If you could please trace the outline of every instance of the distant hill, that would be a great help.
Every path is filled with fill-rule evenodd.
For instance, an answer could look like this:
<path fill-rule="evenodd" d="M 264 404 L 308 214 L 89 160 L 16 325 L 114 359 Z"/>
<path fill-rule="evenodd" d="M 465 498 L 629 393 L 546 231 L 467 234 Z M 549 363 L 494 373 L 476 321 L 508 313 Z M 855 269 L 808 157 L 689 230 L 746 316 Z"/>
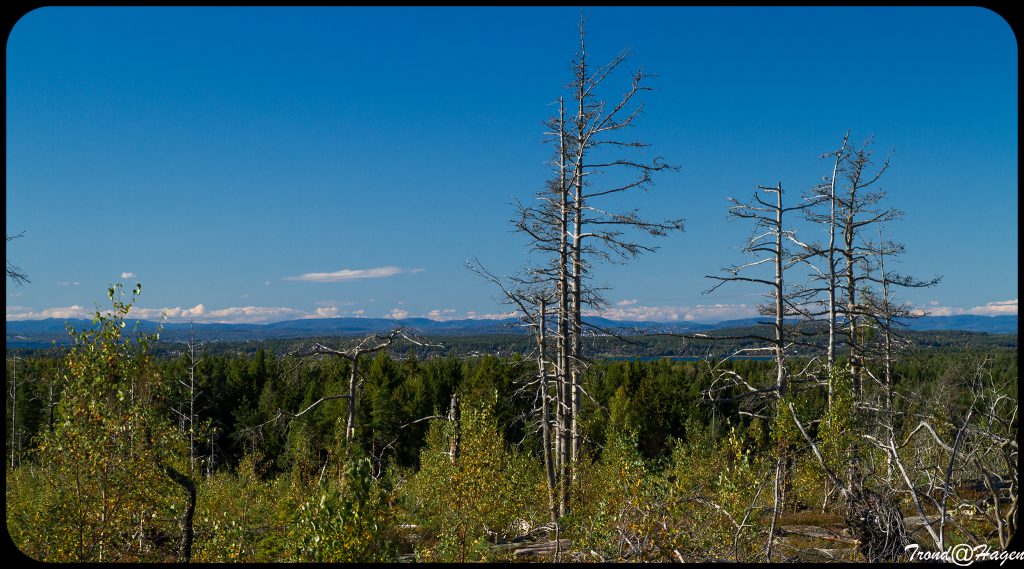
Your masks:
<path fill-rule="evenodd" d="M 195 323 L 195 332 L 204 342 L 215 341 L 236 342 L 250 340 L 360 335 L 390 331 L 397 323 L 426 336 L 463 336 L 493 334 L 524 334 L 528 331 L 513 318 L 501 320 L 453 320 L 441 322 L 423 318 L 412 318 L 399 320 L 380 318 L 329 318 L 293 320 L 264 324 L 239 324 Z M 758 317 L 709 323 L 687 322 L 619 321 L 589 316 L 586 321 L 597 334 L 603 331 L 625 335 L 647 332 L 683 333 L 754 326 L 761 322 L 770 322 L 770 318 Z M 917 331 L 965 331 L 995 334 L 1018 334 L 1018 316 L 992 316 L 960 315 L 956 316 L 929 316 L 909 321 L 910 329 Z M 69 339 L 63 319 L 6 321 L 6 346 L 37 347 L 48 345 L 52 341 L 65 344 Z M 160 338 L 171 341 L 181 341 L 188 338 L 190 325 L 186 323 L 164 323 Z M 128 320 L 129 327 L 139 322 L 141 331 L 152 332 L 158 327 L 156 322 Z M 69 319 L 69 323 L 77 329 L 91 326 L 91 320 Z"/>

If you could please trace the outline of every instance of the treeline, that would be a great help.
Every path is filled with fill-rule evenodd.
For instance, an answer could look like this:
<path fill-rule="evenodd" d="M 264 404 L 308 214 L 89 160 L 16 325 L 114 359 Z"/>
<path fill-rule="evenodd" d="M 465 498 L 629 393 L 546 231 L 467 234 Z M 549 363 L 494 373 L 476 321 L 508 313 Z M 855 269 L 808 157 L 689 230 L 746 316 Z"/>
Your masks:
<path fill-rule="evenodd" d="M 738 340 L 727 337 L 766 333 L 766 328 L 749 327 L 710 331 L 708 336 L 726 336 L 718 339 L 693 338 L 682 340 L 675 335 L 632 334 L 618 337 L 606 336 L 590 336 L 585 339 L 586 349 L 594 358 L 648 358 L 671 357 L 699 358 L 723 356 L 760 345 L 756 340 Z M 423 336 L 428 345 L 407 344 L 387 351 L 394 359 L 412 354 L 419 360 L 450 356 L 459 358 L 488 355 L 507 357 L 517 354 L 527 357 L 536 350 L 534 340 L 526 334 L 488 334 L 487 335 Z M 918 331 L 908 330 L 903 333 L 910 342 L 906 349 L 910 353 L 931 353 L 931 348 L 953 348 L 969 350 L 1017 349 L 1018 335 L 952 330 Z M 329 336 L 306 338 L 251 340 L 240 342 L 204 341 L 203 353 L 208 355 L 253 356 L 261 349 L 279 354 L 291 353 L 313 343 L 342 344 L 351 340 L 353 336 Z M 8 356 L 31 357 L 60 357 L 65 348 L 48 345 L 37 347 L 8 347 Z M 162 357 L 175 357 L 187 350 L 187 343 L 167 341 L 162 340 L 153 347 L 153 354 Z M 824 347 L 826 339 L 822 336 L 817 338 Z M 838 352 L 846 353 L 841 346 Z"/>

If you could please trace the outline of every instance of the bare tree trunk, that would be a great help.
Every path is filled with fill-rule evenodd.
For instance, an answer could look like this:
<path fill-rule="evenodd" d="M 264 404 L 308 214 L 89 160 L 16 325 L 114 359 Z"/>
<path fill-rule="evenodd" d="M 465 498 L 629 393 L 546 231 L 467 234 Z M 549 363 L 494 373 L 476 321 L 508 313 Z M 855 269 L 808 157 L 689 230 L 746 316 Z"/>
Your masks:
<path fill-rule="evenodd" d="M 171 479 L 185 490 L 187 495 L 186 506 L 179 519 L 179 528 L 181 532 L 178 554 L 178 562 L 185 563 L 190 562 L 192 545 L 194 538 L 194 530 L 193 523 L 196 501 L 196 489 L 191 477 L 182 474 L 170 466 L 166 466 L 165 471 Z"/>
<path fill-rule="evenodd" d="M 348 408 L 346 428 L 346 443 L 351 443 L 354 436 L 355 424 L 356 398 L 356 387 L 358 371 L 358 355 L 350 359 L 350 366 L 351 364 L 348 394 Z"/>
<path fill-rule="evenodd" d="M 587 76 L 584 23 L 581 17 L 580 28 L 580 45 L 578 71 L 580 78 L 577 94 L 578 104 L 576 121 L 577 133 L 575 171 L 573 180 L 575 192 L 573 199 L 572 279 L 573 283 L 572 320 L 570 362 L 569 372 L 571 379 L 571 440 L 570 463 L 574 465 L 571 474 L 573 483 L 577 478 L 577 470 L 575 466 L 578 458 L 580 438 L 578 423 L 580 397 L 581 330 L 582 282 L 582 221 L 584 204 L 583 186 L 584 182 L 583 170 L 586 147 L 586 129 L 587 119 L 585 109 Z"/>
<path fill-rule="evenodd" d="M 570 342 L 569 319 L 570 309 L 568 236 L 570 207 L 569 194 L 569 180 L 567 180 L 567 160 L 569 148 L 566 136 L 564 102 L 559 97 L 559 213 L 558 318 L 558 362 L 556 371 L 557 393 L 556 413 L 557 421 L 557 440 L 555 444 L 556 468 L 559 488 L 558 511 L 560 517 L 566 514 L 568 503 L 568 489 L 565 481 L 568 473 L 566 440 L 567 428 L 567 382 L 570 366 Z"/>
<path fill-rule="evenodd" d="M 895 418 L 893 406 L 894 392 L 894 380 L 892 372 L 892 358 L 893 346 L 891 333 L 892 329 L 889 306 L 890 302 L 889 288 L 884 265 L 884 252 L 879 257 L 879 267 L 881 275 L 882 290 L 883 322 L 884 347 L 883 352 L 883 377 L 885 392 L 884 404 L 885 426 L 890 444 L 895 442 Z M 887 454 L 886 480 L 891 482 L 893 475 L 893 458 L 891 454 Z"/>
<path fill-rule="evenodd" d="M 542 432 L 542 450 L 547 488 L 550 518 L 550 522 L 557 522 L 558 516 L 558 509 L 555 497 L 555 475 L 552 462 L 551 451 L 551 439 L 550 428 L 548 375 L 546 368 L 546 328 L 547 312 L 545 299 L 540 298 L 540 312 L 537 330 L 537 339 L 539 351 L 538 358 L 538 371 L 540 382 L 541 420 Z"/>
<path fill-rule="evenodd" d="M 784 323 L 785 307 L 784 298 L 783 263 L 784 252 L 783 245 L 783 221 L 782 186 L 780 181 L 777 188 L 775 219 L 775 243 L 774 262 L 775 276 L 774 280 L 775 298 L 775 346 L 777 370 L 776 386 L 779 397 L 785 397 L 787 385 L 786 381 Z"/>
<path fill-rule="evenodd" d="M 450 449 L 449 453 L 451 462 L 454 464 L 457 460 L 460 449 L 460 415 L 458 399 L 454 393 L 451 397 L 448 418 L 453 431 L 452 437 L 450 443 Z"/>
<path fill-rule="evenodd" d="M 771 522 L 766 543 L 765 553 L 768 562 L 772 562 L 773 547 L 773 543 L 775 535 L 775 529 L 778 521 L 780 509 L 780 480 L 782 465 L 781 459 L 777 459 L 776 464 L 774 482 L 773 506 Z"/>
<path fill-rule="evenodd" d="M 190 476 L 195 470 L 195 402 L 196 398 L 195 381 L 195 369 L 196 365 L 194 352 L 195 342 L 194 326 L 190 323 L 189 360 L 189 451 Z"/>
<path fill-rule="evenodd" d="M 18 386 L 17 371 L 17 366 L 18 356 L 12 357 L 13 371 L 10 386 L 10 393 L 12 405 L 11 420 L 10 469 L 15 468 L 15 463 L 17 454 L 17 431 L 18 431 L 16 419 L 17 419 L 17 390 Z"/>
<path fill-rule="evenodd" d="M 831 374 L 835 361 L 836 316 L 836 260 L 835 256 L 836 210 L 836 178 L 839 171 L 839 167 L 845 155 L 845 151 L 849 133 L 844 136 L 840 150 L 836 153 L 833 171 L 830 182 L 829 202 L 830 206 L 829 226 L 828 267 L 829 272 L 827 285 L 828 303 L 828 323 L 827 368 L 829 372 L 828 391 L 828 404 L 831 405 L 833 390 Z"/>
<path fill-rule="evenodd" d="M 852 209 L 848 214 L 844 230 L 844 243 L 845 247 L 844 254 L 846 261 L 846 315 L 848 330 L 849 358 L 849 366 L 855 399 L 859 400 L 861 395 L 860 352 L 860 348 L 857 331 L 858 317 L 856 299 L 856 280 L 853 244 L 854 236 L 854 215 Z M 851 191 L 851 203 L 855 198 L 855 186 Z"/>

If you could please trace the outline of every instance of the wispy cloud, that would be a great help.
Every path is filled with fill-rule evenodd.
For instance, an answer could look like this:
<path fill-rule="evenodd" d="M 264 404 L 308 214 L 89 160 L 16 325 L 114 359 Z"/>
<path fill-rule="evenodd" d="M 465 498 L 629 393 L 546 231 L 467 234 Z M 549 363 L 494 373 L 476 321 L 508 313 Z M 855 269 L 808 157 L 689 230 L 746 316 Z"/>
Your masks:
<path fill-rule="evenodd" d="M 80 283 L 77 281 L 61 281 L 56 283 L 58 287 L 59 286 L 79 286 Z"/>
<path fill-rule="evenodd" d="M 380 267 L 367 269 L 342 269 L 334 272 L 320 273 L 307 273 L 297 276 L 284 277 L 282 280 L 292 281 L 313 282 L 336 282 L 350 280 L 372 278 L 380 278 L 393 276 L 404 272 L 401 268 L 393 266 Z"/>
<path fill-rule="evenodd" d="M 1018 315 L 1018 299 L 1012 299 L 1010 300 L 989 302 L 984 305 L 970 308 L 961 308 L 944 306 L 940 306 L 937 301 L 930 301 L 925 309 L 916 309 L 918 314 L 926 313 L 932 316 L 975 315 L 993 316 L 1002 315 Z"/>
<path fill-rule="evenodd" d="M 353 306 L 357 304 L 355 301 L 347 301 L 341 302 L 334 300 L 323 300 L 314 302 L 314 306 L 321 307 L 336 307 Z"/>
<path fill-rule="evenodd" d="M 497 320 L 516 317 L 519 313 L 515 310 L 503 313 L 480 313 L 471 310 L 466 313 L 466 319 Z"/>
<path fill-rule="evenodd" d="M 135 278 L 137 277 L 136 273 L 127 271 L 121 273 L 120 278 L 125 279 Z"/>

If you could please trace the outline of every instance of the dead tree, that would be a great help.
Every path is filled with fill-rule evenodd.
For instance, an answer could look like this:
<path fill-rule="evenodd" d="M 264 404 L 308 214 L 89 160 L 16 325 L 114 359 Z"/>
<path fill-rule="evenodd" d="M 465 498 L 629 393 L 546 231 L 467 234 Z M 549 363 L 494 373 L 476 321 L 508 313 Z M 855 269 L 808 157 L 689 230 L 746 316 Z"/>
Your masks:
<path fill-rule="evenodd" d="M 845 188 L 836 194 L 834 199 L 837 209 L 837 229 L 842 233 L 842 242 L 840 251 L 842 266 L 838 274 L 842 293 L 841 314 L 845 321 L 845 339 L 849 352 L 849 370 L 855 395 L 859 399 L 862 389 L 864 349 L 862 336 L 864 320 L 869 314 L 864 305 L 858 298 L 858 293 L 870 280 L 870 263 L 873 253 L 867 242 L 871 226 L 901 219 L 903 212 L 894 208 L 883 208 L 879 204 L 886 196 L 885 192 L 873 189 L 891 164 L 891 156 L 887 157 L 875 171 L 871 171 L 873 164 L 873 141 L 869 138 L 859 148 L 849 144 L 847 153 L 839 163 L 839 174 L 844 180 Z"/>
<path fill-rule="evenodd" d="M 818 302 L 825 307 L 813 316 L 827 315 L 829 335 L 826 351 L 826 367 L 828 379 L 828 402 L 831 407 L 834 389 L 832 372 L 840 338 L 847 348 L 849 360 L 847 371 L 853 386 L 854 413 L 865 412 L 874 419 L 864 424 L 891 425 L 895 419 L 892 412 L 893 359 L 902 342 L 899 331 L 915 313 L 907 305 L 895 302 L 893 295 L 894 289 L 927 287 L 939 283 L 939 277 L 924 281 L 885 270 L 885 259 L 903 253 L 903 246 L 889 241 L 871 241 L 872 229 L 880 230 L 885 223 L 900 219 L 904 212 L 881 205 L 886 193 L 875 187 L 892 162 L 888 156 L 877 169 L 873 168 L 872 140 L 868 139 L 859 148 L 850 143 L 848 132 L 838 150 L 824 156 L 832 159 L 833 175 L 812 191 L 808 199 L 827 209 L 811 208 L 805 213 L 808 220 L 825 226 L 829 241 L 827 246 L 816 242 L 808 245 L 807 258 L 820 260 L 825 266 L 824 270 L 815 268 L 811 278 L 823 284 L 812 289 L 826 298 Z M 872 378 L 883 389 L 882 407 L 889 410 L 880 416 L 874 415 L 863 382 Z M 849 449 L 847 477 L 858 476 L 859 457 L 856 447 Z M 881 369 L 877 374 L 871 367 L 876 361 Z M 835 244 L 838 232 L 841 243 Z"/>
<path fill-rule="evenodd" d="M 898 378 L 893 371 L 893 364 L 898 352 L 912 346 L 912 341 L 903 334 L 911 320 L 926 315 L 924 311 L 914 309 L 909 303 L 898 301 L 894 293 L 896 288 L 926 288 L 940 283 L 941 277 L 935 277 L 927 281 L 918 279 L 886 269 L 886 259 L 898 256 L 904 252 L 904 245 L 883 239 L 882 226 L 878 225 L 878 242 L 866 242 L 865 249 L 872 257 L 864 278 L 870 285 L 874 285 L 877 289 L 866 288 L 862 293 L 865 322 L 865 327 L 875 329 L 874 340 L 865 341 L 862 347 L 865 360 L 865 375 L 873 380 L 881 390 L 879 420 L 871 422 L 884 428 L 889 438 L 893 437 L 897 419 L 894 401 L 895 388 Z M 892 459 L 890 455 L 887 474 L 892 475 Z M 880 368 L 876 374 L 872 369 L 872 361 Z"/>
<path fill-rule="evenodd" d="M 657 248 L 631 240 L 625 231 L 634 231 L 656 237 L 684 229 L 682 219 L 651 221 L 641 218 L 637 209 L 615 212 L 600 208 L 602 199 L 637 190 L 646 191 L 653 185 L 653 175 L 661 171 L 678 169 L 658 157 L 649 160 L 622 156 L 621 151 L 646 149 L 649 144 L 621 137 L 623 130 L 631 128 L 644 109 L 644 104 L 636 99 L 641 92 L 651 90 L 645 82 L 653 76 L 638 70 L 633 74 L 628 90 L 616 103 L 609 105 L 598 97 L 596 91 L 629 55 L 628 49 L 601 67 L 588 67 L 584 25 L 581 17 L 579 50 L 571 65 L 573 80 L 568 87 L 573 91 L 574 114 L 566 122 L 572 170 L 571 181 L 572 194 L 568 203 L 570 223 L 567 245 L 570 261 L 569 331 L 568 360 L 569 370 L 571 434 L 569 462 L 574 464 L 578 458 L 581 436 L 578 425 L 581 397 L 582 330 L 583 280 L 593 260 L 625 262 L 644 252 L 653 252 Z M 621 180 L 607 185 L 597 185 L 597 176 L 617 170 Z"/>
<path fill-rule="evenodd" d="M 750 202 L 744 203 L 730 197 L 729 218 L 753 221 L 752 235 L 742 251 L 755 257 L 753 261 L 726 269 L 726 276 L 706 276 L 719 282 L 705 292 L 710 293 L 726 283 L 745 282 L 768 287 L 770 304 L 758 306 L 760 314 L 772 317 L 773 336 L 747 335 L 743 339 L 755 339 L 767 345 L 762 349 L 773 353 L 776 366 L 776 378 L 773 386 L 755 387 L 732 371 L 723 375 L 724 384 L 730 387 L 746 387 L 739 397 L 753 396 L 766 408 L 762 412 L 769 415 L 783 413 L 776 403 L 787 398 L 789 390 L 787 363 L 788 354 L 797 341 L 787 336 L 787 317 L 803 316 L 809 292 L 799 288 L 787 287 L 785 271 L 804 259 L 791 251 L 789 246 L 796 245 L 803 250 L 806 246 L 786 224 L 785 214 L 800 211 L 808 207 L 810 202 L 786 207 L 783 202 L 783 189 L 780 181 L 775 187 L 757 186 L 767 199 L 756 193 Z M 774 494 L 775 500 L 772 526 L 786 503 L 786 488 L 792 458 L 788 449 L 779 449 L 780 453 L 777 457 Z M 773 536 L 769 535 L 765 555 L 771 560 Z M 762 267 L 771 267 L 769 275 L 749 274 Z"/>
<path fill-rule="evenodd" d="M 354 345 L 346 349 L 331 348 L 320 343 L 298 349 L 288 354 L 301 360 L 307 358 L 340 357 L 349 362 L 349 377 L 348 388 L 346 392 L 325 395 L 299 411 L 279 409 L 269 420 L 254 426 L 239 431 L 238 436 L 258 437 L 262 435 L 262 429 L 269 425 L 277 425 L 286 431 L 293 420 L 311 411 L 326 401 L 348 399 L 346 430 L 346 444 L 351 443 L 355 435 L 355 425 L 356 404 L 363 381 L 359 369 L 359 358 L 365 355 L 387 349 L 399 338 L 420 346 L 441 347 L 440 345 L 428 343 L 417 338 L 402 327 L 396 327 L 387 334 L 370 334 L 356 341 Z M 390 444 L 384 448 L 391 448 Z"/>
<path fill-rule="evenodd" d="M 824 281 L 824 286 L 818 289 L 826 294 L 824 315 L 827 315 L 828 335 L 826 350 L 826 369 L 829 375 L 828 390 L 828 401 L 831 402 L 833 390 L 831 379 L 831 372 L 835 363 L 836 349 L 837 319 L 837 253 L 836 242 L 837 220 L 837 200 L 836 185 L 840 167 L 847 159 L 849 132 L 846 133 L 838 150 L 825 154 L 822 158 L 831 158 L 833 162 L 832 175 L 811 191 L 810 201 L 816 204 L 822 203 L 828 206 L 828 214 L 821 213 L 812 208 L 808 208 L 804 211 L 806 219 L 826 226 L 828 237 L 827 245 L 821 245 L 816 242 L 810 244 L 808 253 L 810 257 L 822 257 L 825 263 L 826 271 L 816 269 L 818 280 Z"/>
<path fill-rule="evenodd" d="M 197 441 L 197 430 L 196 421 L 198 416 L 196 404 L 202 391 L 197 388 L 195 374 L 197 363 L 195 351 L 196 345 L 194 326 L 190 321 L 190 337 L 186 346 L 188 361 L 188 381 L 179 379 L 178 381 L 184 391 L 184 399 L 179 408 L 171 410 L 178 416 L 181 429 L 188 436 L 190 475 L 195 473 Z"/>
<path fill-rule="evenodd" d="M 544 291 L 543 318 L 534 318 L 535 330 L 543 332 L 544 352 L 553 351 L 553 357 L 544 356 L 549 372 L 539 374 L 546 384 L 550 378 L 552 426 L 550 436 L 551 464 L 559 495 L 559 517 L 568 512 L 569 482 L 577 479 L 573 466 L 579 456 L 582 437 L 579 424 L 583 391 L 581 380 L 585 363 L 582 340 L 584 335 L 583 307 L 599 308 L 604 303 L 598 291 L 587 283 L 595 261 L 624 262 L 657 248 L 633 241 L 626 232 L 636 232 L 656 237 L 682 229 L 682 220 L 649 221 L 641 218 L 637 209 L 617 213 L 600 207 L 602 201 L 625 192 L 650 189 L 655 173 L 676 168 L 659 159 L 627 158 L 621 152 L 646 149 L 647 144 L 623 138 L 621 131 L 631 127 L 644 108 L 637 95 L 650 89 L 645 83 L 651 76 L 637 70 L 626 93 L 612 106 L 599 99 L 597 92 L 603 83 L 629 55 L 625 50 L 604 66 L 594 67 L 588 64 L 583 24 L 581 20 L 579 50 L 572 61 L 571 109 L 567 109 L 566 98 L 558 98 L 558 114 L 545 122 L 547 142 L 554 144 L 551 177 L 532 205 L 518 204 L 512 225 L 530 239 L 529 248 L 540 256 L 539 262 L 534 262 L 526 279 Z M 529 298 L 520 296 L 524 314 L 537 314 L 538 300 L 535 294 Z M 546 326 L 537 326 L 536 322 L 547 321 L 549 310 L 555 320 L 553 337 Z M 611 184 L 597 185 L 600 173 L 616 173 Z"/>
<path fill-rule="evenodd" d="M 950 543 L 948 536 L 949 528 L 955 528 L 959 538 L 974 546 L 986 543 L 986 535 L 977 535 L 977 518 L 987 519 L 1002 548 L 1006 548 L 1016 529 L 1019 480 L 1018 481 L 1017 402 L 1013 385 L 1018 378 L 997 380 L 992 373 L 988 359 L 984 358 L 975 366 L 968 366 L 952 371 L 951 381 L 966 388 L 967 400 L 947 406 L 933 400 L 925 400 L 917 391 L 897 389 L 895 396 L 905 401 L 911 412 L 899 431 L 890 428 L 882 436 L 862 435 L 864 439 L 886 453 L 896 473 L 894 483 L 882 481 L 879 486 L 903 486 L 902 492 L 909 495 L 921 526 L 937 549 L 944 550 Z"/>
<path fill-rule="evenodd" d="M 802 260 L 800 256 L 792 254 L 786 243 L 804 248 L 805 244 L 796 239 L 796 233 L 784 224 L 784 215 L 789 212 L 805 210 L 810 204 L 804 203 L 787 207 L 783 205 L 783 189 L 780 181 L 775 187 L 757 186 L 759 190 L 771 197 L 767 202 L 755 193 L 751 202 L 743 203 L 730 197 L 730 217 L 753 220 L 753 234 L 742 252 L 757 256 L 753 261 L 726 269 L 727 276 L 706 276 L 719 282 L 706 292 L 712 292 L 724 284 L 730 282 L 747 282 L 767 286 L 771 292 L 767 294 L 773 304 L 759 307 L 760 314 L 773 317 L 773 337 L 757 337 L 770 343 L 776 364 L 776 382 L 773 390 L 781 397 L 785 397 L 787 391 L 786 356 L 793 342 L 786 335 L 786 317 L 803 316 L 809 291 L 788 288 L 784 276 L 786 270 Z M 772 272 L 771 278 L 741 275 L 749 269 L 765 265 L 771 266 Z"/>
<path fill-rule="evenodd" d="M 648 148 L 646 143 L 622 138 L 622 131 L 631 127 L 644 109 L 637 95 L 650 89 L 645 83 L 651 76 L 641 70 L 633 74 L 629 88 L 617 103 L 609 104 L 599 98 L 597 92 L 605 81 L 628 57 L 628 51 L 622 52 L 605 65 L 592 67 L 587 60 L 584 27 L 581 19 L 579 49 L 571 64 L 573 79 L 570 85 L 572 110 L 566 110 L 564 99 L 559 99 L 559 116 L 547 123 L 550 138 L 556 145 L 554 165 L 556 172 L 540 207 L 526 208 L 520 226 L 557 258 L 553 276 L 557 283 L 557 353 L 556 378 L 559 404 L 556 408 L 556 423 L 566 428 L 568 437 L 558 436 L 556 457 L 557 469 L 572 481 L 576 478 L 574 464 L 579 456 L 581 437 L 579 425 L 582 390 L 581 382 L 584 359 L 582 344 L 583 330 L 582 314 L 584 306 L 599 306 L 600 298 L 585 284 L 595 261 L 623 262 L 657 248 L 632 241 L 625 232 L 634 231 L 657 237 L 683 228 L 682 219 L 672 219 L 654 222 L 642 219 L 637 209 L 615 213 L 601 207 L 601 201 L 626 192 L 650 189 L 654 173 L 676 169 L 659 158 L 646 159 L 625 157 L 621 152 Z M 614 183 L 597 185 L 599 174 L 617 172 Z"/>
<path fill-rule="evenodd" d="M 20 462 L 21 446 L 21 435 L 22 431 L 18 424 L 18 407 L 19 397 L 18 393 L 19 387 L 23 387 L 26 382 L 23 376 L 19 382 L 17 364 L 20 359 L 17 355 L 13 355 L 10 360 L 12 365 L 12 371 L 8 376 L 8 395 L 10 403 L 10 415 L 11 419 L 10 438 L 10 468 L 13 469 Z"/>
<path fill-rule="evenodd" d="M 550 522 L 556 523 L 565 512 L 567 495 L 567 482 L 563 468 L 566 463 L 559 461 L 559 452 L 563 447 L 560 441 L 564 441 L 566 430 L 563 423 L 552 420 L 552 407 L 556 408 L 555 415 L 563 419 L 565 415 L 558 411 L 564 407 L 565 400 L 561 398 L 565 391 L 560 385 L 552 386 L 552 377 L 558 378 L 557 363 L 553 374 L 548 331 L 550 327 L 549 305 L 557 296 L 559 291 L 550 289 L 551 271 L 546 268 L 524 270 L 528 277 L 499 278 L 485 268 L 479 260 L 475 259 L 466 266 L 475 273 L 498 287 L 503 295 L 503 303 L 516 308 L 522 324 L 530 329 L 536 345 L 537 370 L 535 383 L 537 387 L 537 412 L 542 442 L 541 447 L 548 498 Z"/>
<path fill-rule="evenodd" d="M 910 541 L 900 511 L 891 491 L 885 488 L 876 490 L 864 484 L 863 478 L 848 478 L 844 480 L 827 465 L 817 445 L 808 433 L 791 402 L 787 401 L 785 406 L 822 470 L 833 485 L 838 488 L 844 500 L 845 508 L 843 513 L 846 526 L 857 539 L 857 550 L 870 562 L 895 562 L 903 556 Z"/>
<path fill-rule="evenodd" d="M 344 398 L 348 400 L 348 407 L 345 436 L 347 442 L 351 442 L 355 434 L 355 419 L 358 390 L 362 383 L 359 371 L 359 360 L 361 356 L 378 352 L 387 348 L 392 345 L 396 338 L 403 338 L 416 344 L 423 345 L 419 340 L 413 339 L 402 327 L 395 327 L 388 335 L 374 334 L 363 337 L 350 348 L 340 350 L 316 343 L 309 348 L 297 354 L 303 357 L 320 356 L 334 356 L 343 358 L 349 362 L 350 369 L 348 389 L 347 393 L 324 396 L 306 408 L 289 417 L 294 418 L 305 413 L 325 401 Z"/>

